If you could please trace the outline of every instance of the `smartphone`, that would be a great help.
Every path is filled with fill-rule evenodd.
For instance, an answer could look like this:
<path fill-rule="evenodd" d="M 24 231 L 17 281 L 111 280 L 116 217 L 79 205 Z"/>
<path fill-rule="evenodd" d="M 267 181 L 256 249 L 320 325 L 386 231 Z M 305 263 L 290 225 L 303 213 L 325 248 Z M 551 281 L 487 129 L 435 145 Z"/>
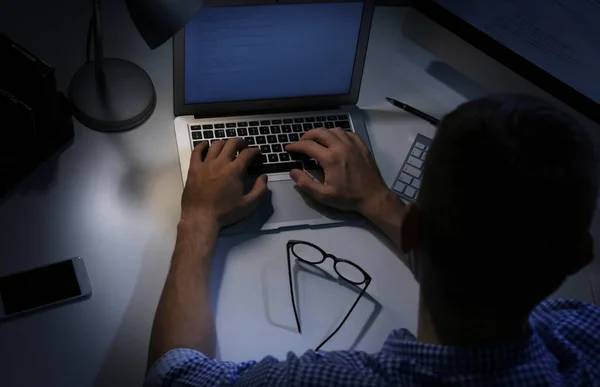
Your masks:
<path fill-rule="evenodd" d="M 9 319 L 46 308 L 52 307 L 90 297 L 92 292 L 84 261 L 78 257 L 72 259 L 0 278 L 0 320 Z"/>

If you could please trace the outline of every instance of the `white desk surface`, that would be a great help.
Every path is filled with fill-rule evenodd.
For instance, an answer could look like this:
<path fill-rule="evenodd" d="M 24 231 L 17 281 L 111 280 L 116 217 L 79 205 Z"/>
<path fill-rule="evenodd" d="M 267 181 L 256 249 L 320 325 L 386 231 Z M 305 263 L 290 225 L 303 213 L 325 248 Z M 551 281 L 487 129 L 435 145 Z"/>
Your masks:
<path fill-rule="evenodd" d="M 131 59 L 146 69 L 155 83 L 159 100 L 155 114 L 143 127 L 125 134 L 105 134 L 94 132 L 77 123 L 74 144 L 41 168 L 0 207 L 1 247 L 0 275 L 80 255 L 86 261 L 93 288 L 92 299 L 0 325 L 0 372 L 4 386 L 138 386 L 143 379 L 151 325 L 172 252 L 182 189 L 173 126 L 172 97 L 172 46 L 170 42 L 151 52 L 137 34 L 121 0 L 105 0 L 106 55 Z M 317 244 L 330 253 L 356 261 L 374 278 L 368 292 L 381 306 L 363 298 L 342 330 L 324 349 L 347 349 L 356 341 L 370 316 L 373 322 L 354 348 L 371 352 L 379 350 L 390 330 L 403 327 L 416 331 L 418 286 L 409 272 L 375 232 L 353 227 L 292 231 L 260 236 L 241 236 L 221 238 L 216 252 L 213 285 L 220 356 L 226 360 L 239 361 L 259 358 L 270 354 L 282 359 L 288 350 L 299 353 L 315 347 L 331 330 L 357 296 L 346 288 L 300 271 L 298 290 L 303 335 L 296 334 L 287 281 L 285 244 L 288 239 L 303 239 Z M 386 181 L 391 184 L 416 134 L 434 135 L 432 126 L 387 104 L 383 97 L 391 96 L 439 116 L 459 105 L 465 98 L 426 72 L 427 64 L 436 58 L 403 37 L 401 29 L 405 8 L 378 8 L 375 14 L 359 105 L 367 112 L 369 130 L 376 158 Z M 85 35 L 89 13 L 88 1 L 66 0 L 59 3 L 38 1 L 36 14 L 32 14 L 33 1 L 11 2 L 0 7 L 0 23 L 7 34 L 58 68 L 57 76 L 60 88 L 66 91 L 70 77 L 85 60 Z"/>

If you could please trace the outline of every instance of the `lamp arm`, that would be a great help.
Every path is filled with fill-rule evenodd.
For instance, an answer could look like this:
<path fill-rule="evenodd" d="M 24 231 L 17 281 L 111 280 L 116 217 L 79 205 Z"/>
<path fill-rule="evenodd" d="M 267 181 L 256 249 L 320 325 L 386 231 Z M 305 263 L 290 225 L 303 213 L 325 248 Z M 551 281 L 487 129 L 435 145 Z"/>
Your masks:
<path fill-rule="evenodd" d="M 103 51 L 103 35 L 102 31 L 101 8 L 101 0 L 93 0 L 93 26 L 94 28 L 93 37 L 95 54 L 96 72 L 98 76 L 103 76 L 102 66 L 102 62 L 104 58 Z"/>

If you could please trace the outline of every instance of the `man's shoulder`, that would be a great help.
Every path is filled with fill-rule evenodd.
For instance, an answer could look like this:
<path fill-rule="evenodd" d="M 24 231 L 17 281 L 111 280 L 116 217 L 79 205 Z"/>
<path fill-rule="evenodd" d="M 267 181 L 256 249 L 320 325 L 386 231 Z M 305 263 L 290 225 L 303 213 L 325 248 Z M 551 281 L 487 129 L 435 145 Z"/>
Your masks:
<path fill-rule="evenodd" d="M 600 307 L 589 303 L 572 299 L 549 299 L 540 303 L 533 311 L 531 315 L 531 319 L 533 323 L 543 323 L 560 321 L 579 322 L 585 325 L 590 324 L 598 325 L 600 314 Z"/>

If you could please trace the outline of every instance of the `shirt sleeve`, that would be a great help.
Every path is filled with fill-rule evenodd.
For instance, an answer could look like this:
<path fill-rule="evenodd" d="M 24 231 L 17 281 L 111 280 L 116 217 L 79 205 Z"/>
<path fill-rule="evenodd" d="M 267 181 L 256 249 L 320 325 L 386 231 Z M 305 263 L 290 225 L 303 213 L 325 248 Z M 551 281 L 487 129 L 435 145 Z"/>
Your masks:
<path fill-rule="evenodd" d="M 233 386 L 238 380 L 241 374 L 254 366 L 257 362 L 236 363 L 216 360 L 207 357 L 198 351 L 190 349 L 175 349 L 168 352 L 159 359 L 151 368 L 145 380 L 144 387 L 166 387 L 175 386 L 180 387 L 203 386 Z"/>

